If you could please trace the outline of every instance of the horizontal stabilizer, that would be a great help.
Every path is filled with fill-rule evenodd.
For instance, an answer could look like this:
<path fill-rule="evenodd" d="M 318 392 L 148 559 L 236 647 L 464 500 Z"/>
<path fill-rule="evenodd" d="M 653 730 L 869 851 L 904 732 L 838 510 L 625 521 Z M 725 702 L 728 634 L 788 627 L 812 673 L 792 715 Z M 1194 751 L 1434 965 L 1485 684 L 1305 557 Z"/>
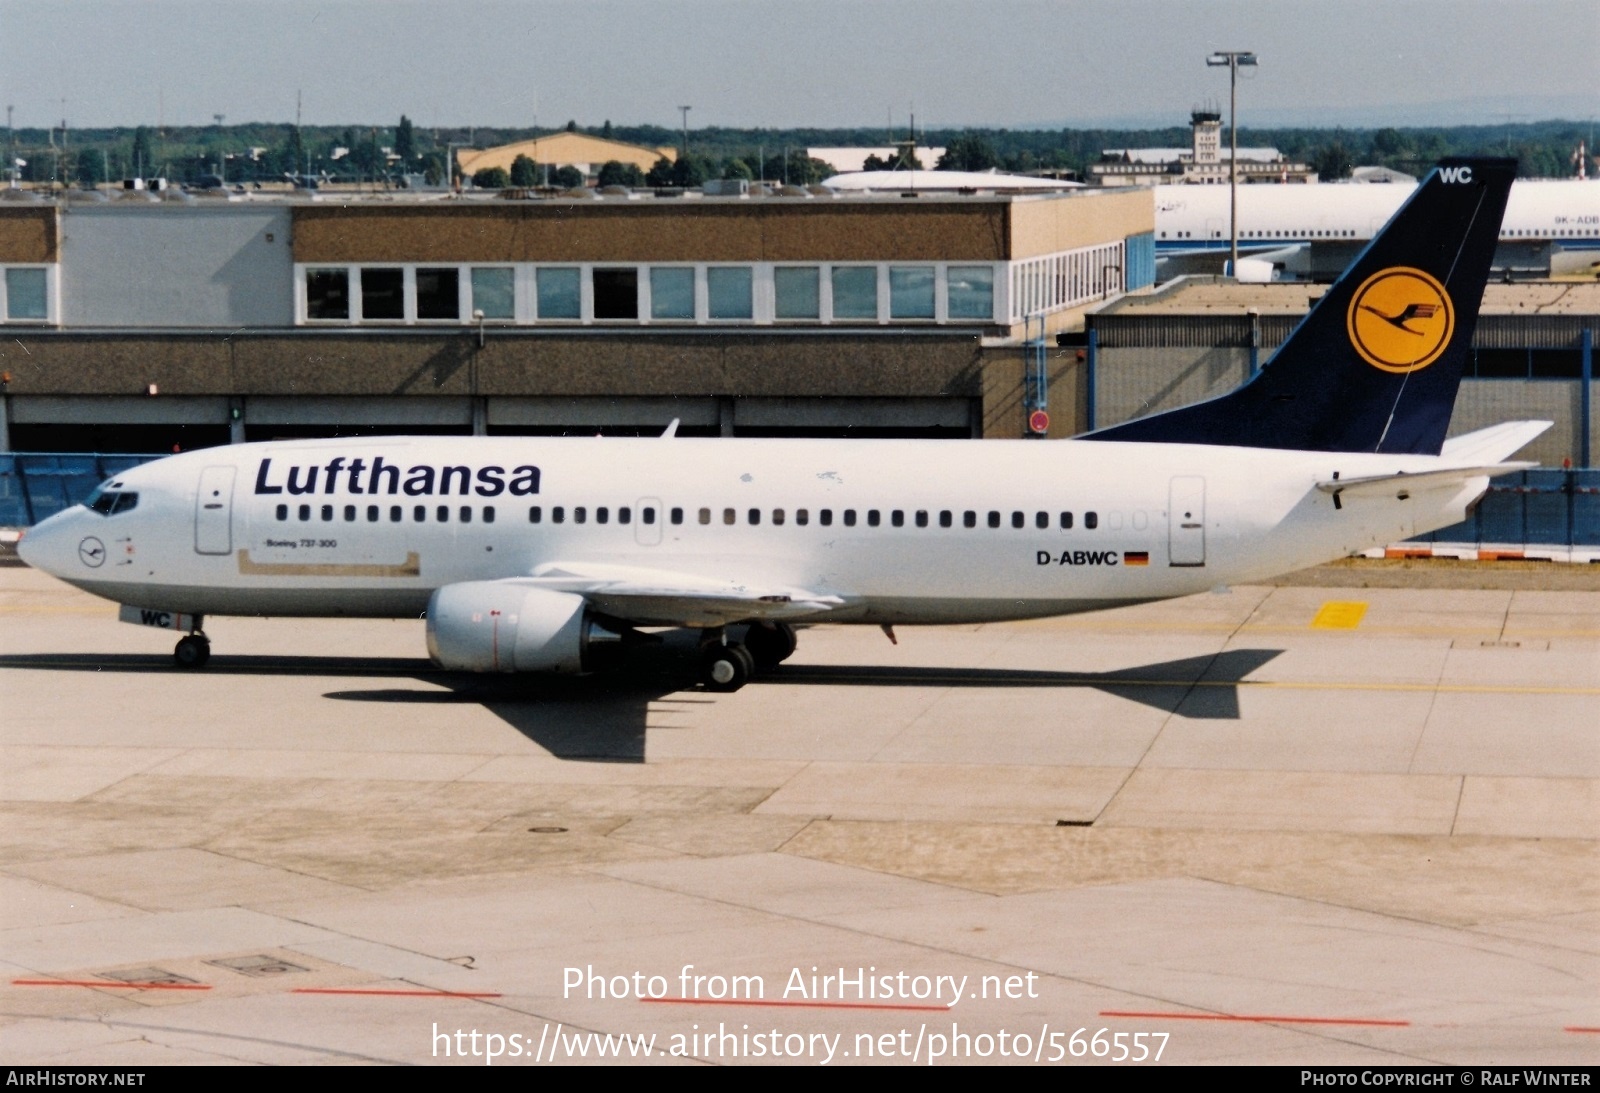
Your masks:
<path fill-rule="evenodd" d="M 1442 489 L 1464 485 L 1471 479 L 1496 476 L 1533 468 L 1539 464 L 1532 462 L 1509 462 L 1477 466 L 1452 467 L 1411 473 L 1401 472 L 1385 475 L 1324 480 L 1318 482 L 1315 487 L 1322 492 L 1348 497 L 1371 496 L 1396 496 L 1418 491 Z"/>
<path fill-rule="evenodd" d="M 1489 427 L 1446 440 L 1440 454 L 1444 458 L 1462 462 L 1498 462 L 1512 455 L 1553 426 L 1553 421 L 1514 421 Z"/>

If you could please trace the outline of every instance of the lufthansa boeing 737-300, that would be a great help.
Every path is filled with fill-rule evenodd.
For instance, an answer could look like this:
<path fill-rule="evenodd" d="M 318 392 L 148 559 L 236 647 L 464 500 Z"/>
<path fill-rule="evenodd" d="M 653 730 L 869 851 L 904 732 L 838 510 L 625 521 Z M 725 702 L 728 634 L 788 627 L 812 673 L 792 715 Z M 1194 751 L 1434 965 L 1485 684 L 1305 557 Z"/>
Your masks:
<path fill-rule="evenodd" d="M 584 672 L 651 626 L 702 628 L 704 684 L 728 692 L 793 653 L 796 625 L 960 623 L 1060 615 L 1181 596 L 1323 562 L 1461 521 L 1494 476 L 1532 465 L 1505 461 L 1550 424 L 1518 421 L 1445 440 L 1515 166 L 1509 159 L 1454 159 L 1440 163 L 1255 377 L 1226 396 L 1060 441 L 932 441 L 675 438 L 480 438 L 410 437 L 269 442 L 197 450 L 134 468 L 101 485 L 87 501 L 28 530 L 18 549 L 27 563 L 122 606 L 123 620 L 181 631 L 176 663 L 197 668 L 209 658 L 206 615 L 425 617 L 428 653 L 445 670 Z"/>

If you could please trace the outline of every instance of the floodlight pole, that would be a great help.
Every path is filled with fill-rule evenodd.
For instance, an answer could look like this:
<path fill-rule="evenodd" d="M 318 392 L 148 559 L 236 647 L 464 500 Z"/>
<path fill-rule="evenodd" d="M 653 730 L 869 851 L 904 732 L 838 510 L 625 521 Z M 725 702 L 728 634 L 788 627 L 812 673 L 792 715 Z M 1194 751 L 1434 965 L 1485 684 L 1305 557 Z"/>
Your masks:
<path fill-rule="evenodd" d="M 1238 279 L 1237 172 L 1237 140 L 1236 107 L 1237 71 L 1240 66 L 1257 67 L 1257 56 L 1251 51 L 1216 51 L 1207 58 L 1207 65 L 1213 67 L 1227 66 L 1230 71 L 1230 112 L 1229 117 L 1230 139 L 1230 267 L 1234 280 Z"/>

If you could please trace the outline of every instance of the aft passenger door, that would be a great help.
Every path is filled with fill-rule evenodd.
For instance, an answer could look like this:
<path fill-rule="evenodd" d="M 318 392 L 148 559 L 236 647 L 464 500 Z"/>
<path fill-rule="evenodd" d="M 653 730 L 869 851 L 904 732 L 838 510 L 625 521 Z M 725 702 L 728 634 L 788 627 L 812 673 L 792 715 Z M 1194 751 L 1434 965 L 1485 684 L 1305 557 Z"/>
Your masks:
<path fill-rule="evenodd" d="M 231 554 L 231 507 L 236 469 L 230 466 L 207 467 L 202 471 L 196 499 L 195 522 L 195 548 L 198 553 L 213 555 Z"/>
<path fill-rule="evenodd" d="M 1169 496 L 1169 565 L 1174 566 L 1198 567 L 1205 565 L 1205 478 L 1196 476 L 1179 476 L 1171 478 Z"/>

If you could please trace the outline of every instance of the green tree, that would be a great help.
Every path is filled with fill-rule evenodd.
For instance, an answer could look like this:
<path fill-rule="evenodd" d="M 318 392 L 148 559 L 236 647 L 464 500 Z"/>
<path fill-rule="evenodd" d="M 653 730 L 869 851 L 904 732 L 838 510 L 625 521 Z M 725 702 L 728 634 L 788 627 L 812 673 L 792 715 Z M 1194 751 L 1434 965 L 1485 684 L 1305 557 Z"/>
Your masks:
<path fill-rule="evenodd" d="M 533 160 L 525 155 L 518 154 L 513 161 L 510 171 L 510 185 L 517 187 L 525 188 L 537 186 L 538 166 Z"/>
<path fill-rule="evenodd" d="M 500 167 L 487 167 L 476 171 L 471 178 L 475 187 L 486 189 L 507 189 L 510 185 L 510 178 L 506 170 Z"/>
<path fill-rule="evenodd" d="M 968 132 L 955 137 L 948 142 L 946 151 L 940 158 L 936 166 L 938 170 L 972 171 L 984 171 L 999 166 L 999 159 L 992 144 L 984 136 Z"/>
<path fill-rule="evenodd" d="M 1352 169 L 1352 154 L 1340 138 L 1335 137 L 1332 141 L 1315 152 L 1310 162 L 1322 180 L 1331 180 L 1349 177 Z"/>
<path fill-rule="evenodd" d="M 565 132 L 574 133 L 578 131 L 578 127 L 575 120 L 569 120 L 565 127 Z"/>
<path fill-rule="evenodd" d="M 407 116 L 402 115 L 397 126 L 395 134 L 394 150 L 404 168 L 408 169 L 416 159 L 417 151 L 413 124 Z"/>
<path fill-rule="evenodd" d="M 300 129 L 294 126 L 288 130 L 285 141 L 280 147 L 277 154 L 277 166 L 280 173 L 284 172 L 298 175 L 307 169 L 305 150 Z"/>
<path fill-rule="evenodd" d="M 751 168 L 741 158 L 731 158 L 724 163 L 721 176 L 726 179 L 735 179 L 754 180 L 755 176 Z"/>
<path fill-rule="evenodd" d="M 602 128 L 602 137 L 608 140 L 613 139 L 613 132 L 611 120 L 606 119 Z"/>
<path fill-rule="evenodd" d="M 566 189 L 573 189 L 582 188 L 586 182 L 585 175 L 575 167 L 569 165 L 558 168 L 552 175 L 552 181 L 556 186 Z"/>
<path fill-rule="evenodd" d="M 646 180 L 642 171 L 635 165 L 613 160 L 607 162 L 601 167 L 598 177 L 598 184 L 603 187 L 610 186 L 636 187 L 645 185 Z"/>
<path fill-rule="evenodd" d="M 151 144 L 150 133 L 147 127 L 141 125 L 135 129 L 131 157 L 132 175 L 148 177 L 155 169 L 155 157 Z"/>
<path fill-rule="evenodd" d="M 674 163 L 663 155 L 655 163 L 645 177 L 646 185 L 656 187 L 674 186 Z"/>
<path fill-rule="evenodd" d="M 445 182 L 445 174 L 444 153 L 440 151 L 434 151 L 425 155 L 422 162 L 424 179 L 427 185 L 437 186 Z"/>
<path fill-rule="evenodd" d="M 713 172 L 711 165 L 704 157 L 694 153 L 681 156 L 673 165 L 673 184 L 685 188 L 698 187 L 711 177 Z"/>

